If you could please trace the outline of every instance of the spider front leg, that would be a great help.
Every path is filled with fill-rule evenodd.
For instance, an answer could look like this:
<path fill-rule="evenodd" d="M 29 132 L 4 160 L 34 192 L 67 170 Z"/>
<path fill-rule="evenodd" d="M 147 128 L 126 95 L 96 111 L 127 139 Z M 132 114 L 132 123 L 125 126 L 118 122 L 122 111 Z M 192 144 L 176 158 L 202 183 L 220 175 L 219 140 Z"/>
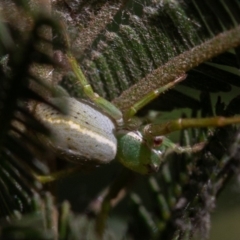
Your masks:
<path fill-rule="evenodd" d="M 111 103 L 105 99 L 101 97 L 96 93 L 93 90 L 91 86 L 88 82 L 75 58 L 69 53 L 68 53 L 67 57 L 71 66 L 71 67 L 77 78 L 83 89 L 83 91 L 88 98 L 107 114 L 113 118 L 116 122 L 118 126 L 122 126 L 123 124 L 122 112 Z"/>
<path fill-rule="evenodd" d="M 163 148 L 167 148 L 171 149 L 177 153 L 191 153 L 198 152 L 202 150 L 206 143 L 207 142 L 201 142 L 193 146 L 189 146 L 183 147 L 176 144 L 172 142 L 163 135 L 165 135 L 178 130 L 182 130 L 190 128 L 218 127 L 221 127 L 234 124 L 240 124 L 240 117 L 226 117 L 219 116 L 215 117 L 203 118 L 198 118 L 180 119 L 169 121 L 165 123 L 161 124 L 149 124 L 143 127 L 142 132 L 143 138 L 147 142 L 149 146 L 153 146 L 154 149 L 154 143 L 157 142 L 159 143 L 159 147 L 155 147 L 156 150 L 160 150 Z"/>
<path fill-rule="evenodd" d="M 63 34 L 63 38 L 65 39 L 68 50 L 66 56 L 67 59 L 72 69 L 80 84 L 85 95 L 98 107 L 105 113 L 115 120 L 118 126 L 122 126 L 123 125 L 123 121 L 122 112 L 111 103 L 94 92 L 91 86 L 88 82 L 79 65 L 79 64 L 76 59 L 69 50 L 71 45 L 70 40 L 67 34 L 66 27 L 64 23 L 60 23 L 62 24 Z"/>
<path fill-rule="evenodd" d="M 193 128 L 214 127 L 222 127 L 228 125 L 236 124 L 240 124 L 240 117 L 230 117 L 216 116 L 218 117 L 200 118 L 196 118 L 182 119 L 182 118 L 175 120 L 169 121 L 165 123 L 161 124 L 150 124 L 146 125 L 143 129 L 143 134 L 146 139 L 150 139 L 154 137 L 159 136 L 165 135 L 178 130 L 181 130 L 189 128 Z"/>
<path fill-rule="evenodd" d="M 202 142 L 195 144 L 192 146 L 185 146 L 183 147 L 176 144 L 169 139 L 164 136 L 160 136 L 162 137 L 156 137 L 156 139 L 160 138 L 161 139 L 161 143 L 159 147 L 159 149 L 163 151 L 164 152 L 167 150 L 165 149 L 170 149 L 179 154 L 186 153 L 194 153 L 198 152 L 202 150 L 206 143 L 207 142 Z"/>
<path fill-rule="evenodd" d="M 149 103 L 160 95 L 167 91 L 168 90 L 173 87 L 180 82 L 186 79 L 187 75 L 185 74 L 183 74 L 171 82 L 155 90 L 150 92 L 146 95 L 139 101 L 137 102 L 132 106 L 131 106 L 129 110 L 124 113 L 124 120 L 128 120 L 135 115 L 138 111 Z"/>

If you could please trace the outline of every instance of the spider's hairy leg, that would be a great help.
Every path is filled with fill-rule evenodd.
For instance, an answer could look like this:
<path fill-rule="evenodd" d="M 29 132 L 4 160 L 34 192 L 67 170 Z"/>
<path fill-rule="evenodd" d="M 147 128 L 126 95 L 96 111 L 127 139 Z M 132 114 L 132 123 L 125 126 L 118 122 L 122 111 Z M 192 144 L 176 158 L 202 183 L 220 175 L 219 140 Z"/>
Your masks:
<path fill-rule="evenodd" d="M 68 54 L 68 60 L 71 66 L 71 67 L 77 78 L 82 87 L 85 94 L 88 98 L 107 114 L 111 116 L 116 122 L 120 127 L 123 123 L 122 115 L 121 111 L 117 108 L 111 103 L 105 99 L 101 97 L 96 93 L 93 90 L 91 86 L 88 82 L 81 69 L 78 63 L 74 57 L 69 53 Z"/>
<path fill-rule="evenodd" d="M 159 136 L 165 135 L 175 131 L 190 128 L 214 127 L 222 127 L 228 125 L 236 124 L 240 124 L 240 117 L 231 117 L 215 116 L 217 117 L 201 118 L 196 118 L 182 119 L 182 118 L 175 120 L 169 121 L 165 123 L 161 124 L 150 124 L 146 125 L 143 129 L 143 134 L 146 139 L 150 139 L 154 137 Z"/>
<path fill-rule="evenodd" d="M 163 93 L 173 87 L 178 83 L 186 79 L 187 75 L 185 74 L 184 74 L 180 76 L 173 81 L 155 90 L 150 92 L 144 96 L 141 100 L 137 102 L 128 109 L 124 114 L 124 119 L 127 120 L 128 120 L 135 115 L 138 111 L 149 103 Z"/>

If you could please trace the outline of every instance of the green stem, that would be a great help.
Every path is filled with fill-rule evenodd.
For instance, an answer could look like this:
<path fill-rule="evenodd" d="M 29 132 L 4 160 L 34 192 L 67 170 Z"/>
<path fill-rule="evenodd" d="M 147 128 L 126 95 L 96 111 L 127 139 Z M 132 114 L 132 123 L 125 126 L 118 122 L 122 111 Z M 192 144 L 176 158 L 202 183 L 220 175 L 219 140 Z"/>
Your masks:
<path fill-rule="evenodd" d="M 178 77 L 191 69 L 208 60 L 220 54 L 225 52 L 230 49 L 235 47 L 240 46 L 240 26 L 224 32 L 201 44 L 175 57 L 170 60 L 165 64 L 156 69 L 152 72 L 142 79 L 137 83 L 122 93 L 118 98 L 114 99 L 113 103 L 118 107 L 124 112 L 128 110 L 132 106 L 150 92 L 163 86 L 173 81 Z"/>

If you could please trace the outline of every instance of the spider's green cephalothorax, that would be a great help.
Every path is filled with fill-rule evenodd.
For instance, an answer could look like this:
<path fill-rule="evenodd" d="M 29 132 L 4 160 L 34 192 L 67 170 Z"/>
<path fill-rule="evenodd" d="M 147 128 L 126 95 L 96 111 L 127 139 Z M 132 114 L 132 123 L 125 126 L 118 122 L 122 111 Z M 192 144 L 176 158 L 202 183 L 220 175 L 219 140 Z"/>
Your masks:
<path fill-rule="evenodd" d="M 141 133 L 137 131 L 130 131 L 132 132 L 124 131 L 120 131 L 117 135 L 118 144 L 117 159 L 126 167 L 134 171 L 138 172 L 142 174 L 146 174 L 150 173 L 155 172 L 159 169 L 160 163 L 160 151 L 158 151 L 152 148 L 150 148 L 148 144 L 144 139 Z"/>

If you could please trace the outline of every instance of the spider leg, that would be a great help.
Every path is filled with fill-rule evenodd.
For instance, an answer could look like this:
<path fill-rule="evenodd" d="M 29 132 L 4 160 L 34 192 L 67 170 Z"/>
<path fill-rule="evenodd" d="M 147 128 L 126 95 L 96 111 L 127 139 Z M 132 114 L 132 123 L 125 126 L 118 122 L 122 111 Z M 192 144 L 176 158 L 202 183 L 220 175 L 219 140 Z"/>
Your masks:
<path fill-rule="evenodd" d="M 136 114 L 137 112 L 138 111 L 153 100 L 166 91 L 173 87 L 178 83 L 184 80 L 187 76 L 186 74 L 183 74 L 173 81 L 155 90 L 150 92 L 144 96 L 141 100 L 137 102 L 127 110 L 124 114 L 124 119 L 127 120 L 128 120 Z"/>
<path fill-rule="evenodd" d="M 110 102 L 98 95 L 98 94 L 94 92 L 91 86 L 88 82 L 79 65 L 75 57 L 71 54 L 70 50 L 71 46 L 69 37 L 68 37 L 65 24 L 61 22 L 63 38 L 64 38 L 66 45 L 66 46 L 68 50 L 66 54 L 66 57 L 72 70 L 76 76 L 81 86 L 82 86 L 83 92 L 91 101 L 105 113 L 113 118 L 119 126 L 122 126 L 123 124 L 122 112 L 117 108 Z"/>
<path fill-rule="evenodd" d="M 169 139 L 165 137 L 163 137 L 163 141 L 160 147 L 158 148 L 162 149 L 163 147 L 174 151 L 175 152 L 180 154 L 183 153 L 195 153 L 201 151 L 204 147 L 206 143 L 207 142 L 202 142 L 195 144 L 192 146 L 180 146 L 177 144 L 176 144 Z"/>
<path fill-rule="evenodd" d="M 240 117 L 230 117 L 216 116 L 218 117 L 200 118 L 195 118 L 183 119 L 181 118 L 176 120 L 172 120 L 162 124 L 150 124 L 146 125 L 143 129 L 143 134 L 146 139 L 150 139 L 159 136 L 165 135 L 175 131 L 190 128 L 214 127 L 221 127 L 233 124 L 240 124 Z"/>
<path fill-rule="evenodd" d="M 77 78 L 82 87 L 85 94 L 92 102 L 115 120 L 120 127 L 123 123 L 122 115 L 121 111 L 117 108 L 110 102 L 103 98 L 93 91 L 92 87 L 91 86 L 88 82 L 75 58 L 69 53 L 68 52 L 67 57 L 71 67 Z"/>

